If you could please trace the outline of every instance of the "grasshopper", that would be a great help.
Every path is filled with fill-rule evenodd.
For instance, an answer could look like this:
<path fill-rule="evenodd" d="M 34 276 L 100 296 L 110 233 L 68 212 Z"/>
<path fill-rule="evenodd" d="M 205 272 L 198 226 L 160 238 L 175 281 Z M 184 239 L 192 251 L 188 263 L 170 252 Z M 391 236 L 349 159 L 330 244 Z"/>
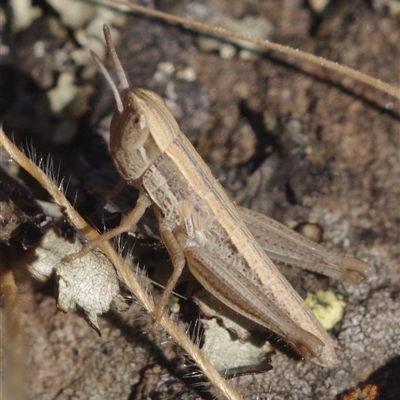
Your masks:
<path fill-rule="evenodd" d="M 117 108 L 112 119 L 110 130 L 110 144 L 111 154 L 119 174 L 126 183 L 139 189 L 139 197 L 135 208 L 122 220 L 120 225 L 90 242 L 78 253 L 67 256 L 68 261 L 81 256 L 102 242 L 122 233 L 133 230 L 148 207 L 152 206 L 158 221 L 160 236 L 167 249 L 175 269 L 168 281 L 160 301 L 156 306 L 154 315 L 156 325 L 179 277 L 186 264 L 197 279 L 210 293 L 235 311 L 278 335 L 304 357 L 324 366 L 334 366 L 337 361 L 333 341 L 301 298 L 279 271 L 270 258 L 299 266 L 352 283 L 359 283 L 367 278 L 370 266 L 359 260 L 331 253 L 272 219 L 233 204 L 208 167 L 179 128 L 178 124 L 159 95 L 151 91 L 143 89 L 131 89 L 114 47 L 108 27 L 104 25 L 105 41 L 120 82 L 120 92 L 97 55 L 90 52 L 113 92 Z"/>

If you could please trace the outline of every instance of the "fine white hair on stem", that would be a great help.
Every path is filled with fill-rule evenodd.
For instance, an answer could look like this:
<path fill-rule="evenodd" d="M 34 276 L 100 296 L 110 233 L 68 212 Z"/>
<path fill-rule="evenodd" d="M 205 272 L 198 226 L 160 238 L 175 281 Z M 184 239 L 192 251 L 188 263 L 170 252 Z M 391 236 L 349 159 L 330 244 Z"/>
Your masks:
<path fill-rule="evenodd" d="M 58 185 L 58 189 L 61 193 L 65 195 L 67 193 L 71 177 L 67 178 L 65 177 L 60 177 L 60 164 L 58 164 L 57 169 L 54 165 L 54 161 L 49 153 L 45 159 L 40 153 L 39 156 L 32 142 L 26 141 L 25 146 L 20 148 L 21 152 L 27 155 L 29 159 L 41 169 L 48 177 L 54 184 Z"/>
<path fill-rule="evenodd" d="M 122 101 L 121 96 L 118 89 L 104 65 L 101 61 L 97 54 L 93 51 L 89 51 L 92 57 L 96 63 L 100 71 L 107 81 L 113 93 L 117 108 L 119 113 L 122 113 L 124 109 Z"/>
<path fill-rule="evenodd" d="M 125 90 L 129 89 L 129 84 L 127 78 L 120 61 L 116 51 L 113 43 L 108 25 L 104 24 L 103 29 L 105 39 L 108 51 L 109 51 L 112 62 L 115 69 L 122 89 Z"/>

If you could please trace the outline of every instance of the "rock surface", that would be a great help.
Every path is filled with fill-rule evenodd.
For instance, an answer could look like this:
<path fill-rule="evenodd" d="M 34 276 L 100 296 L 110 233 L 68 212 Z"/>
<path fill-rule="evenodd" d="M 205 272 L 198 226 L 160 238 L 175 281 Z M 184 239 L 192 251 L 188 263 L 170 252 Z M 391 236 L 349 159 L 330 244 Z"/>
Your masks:
<path fill-rule="evenodd" d="M 343 319 L 332 332 L 338 343 L 339 366 L 334 369 L 325 369 L 304 361 L 297 361 L 278 351 L 271 357 L 272 371 L 233 379 L 246 399 L 335 399 L 365 383 L 376 385 L 381 399 L 399 399 L 400 331 L 400 207 L 400 103 L 389 96 L 313 65 L 272 53 L 253 59 L 221 59 L 217 53 L 199 53 L 195 34 L 139 16 L 128 16 L 117 48 L 132 85 L 153 89 L 163 96 L 190 140 L 196 145 L 216 176 L 237 203 L 268 215 L 292 227 L 305 220 L 323 226 L 325 246 L 369 262 L 374 271 L 369 281 L 355 287 L 297 270 L 290 274 L 291 283 L 304 297 L 306 292 L 331 289 L 342 295 L 347 305 Z M 95 196 L 86 191 L 94 186 L 105 187 L 118 179 L 103 143 L 95 133 L 108 124 L 103 118 L 113 109 L 111 94 L 102 79 L 93 81 L 86 69 L 69 56 L 78 49 L 73 34 L 85 32 L 85 26 L 69 28 L 49 9 L 45 9 L 42 16 L 21 32 L 5 31 L 3 41 L 9 52 L 3 59 L 0 90 L 9 97 L 0 103 L 4 129 L 24 143 L 27 136 L 43 154 L 52 154 L 61 176 L 71 176 L 69 192 L 73 199 L 77 188 L 76 206 L 90 218 L 101 213 L 104 205 L 95 203 Z M 180 370 L 174 362 L 175 346 L 161 333 L 154 338 L 144 333 L 151 322 L 138 305 L 127 314 L 109 313 L 99 320 L 101 338 L 75 313 L 58 313 L 50 284 L 40 287 L 20 278 L 22 320 L 26 336 L 27 386 L 29 399 L 79 399 L 210 398 L 179 380 Z M 204 19 L 218 13 L 238 18 L 248 15 L 265 16 L 273 26 L 272 40 L 322 56 L 399 86 L 400 38 L 399 17 L 368 9 L 367 2 L 355 0 L 332 16 L 325 14 L 321 29 L 301 1 L 275 2 L 210 0 L 205 2 L 158 2 L 163 10 L 196 19 Z M 76 84 L 85 90 L 65 112 L 54 115 L 45 92 L 57 84 L 57 76 L 66 72 L 74 74 Z M 178 80 L 175 75 L 156 75 L 159 62 L 171 62 L 177 71 L 192 67 L 198 80 Z M 128 191 L 115 201 L 116 209 L 126 212 L 135 201 Z M 59 133 L 68 130 L 69 143 L 51 140 L 54 125 Z M 156 262 L 146 260 L 149 270 Z M 91 99 L 87 104 L 88 89 L 90 85 Z"/>

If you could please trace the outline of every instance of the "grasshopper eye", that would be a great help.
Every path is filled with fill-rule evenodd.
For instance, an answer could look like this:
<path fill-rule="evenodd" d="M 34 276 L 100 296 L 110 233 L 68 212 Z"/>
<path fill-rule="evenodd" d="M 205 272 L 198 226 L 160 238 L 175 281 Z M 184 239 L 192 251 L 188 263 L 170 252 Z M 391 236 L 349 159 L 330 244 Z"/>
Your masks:
<path fill-rule="evenodd" d="M 126 121 L 125 125 L 122 130 L 121 141 L 121 146 L 124 150 L 128 151 L 132 151 L 137 149 L 143 146 L 147 139 L 149 135 L 150 131 L 145 111 L 140 109 L 136 110 L 130 109 L 126 111 L 130 114 L 129 115 Z"/>

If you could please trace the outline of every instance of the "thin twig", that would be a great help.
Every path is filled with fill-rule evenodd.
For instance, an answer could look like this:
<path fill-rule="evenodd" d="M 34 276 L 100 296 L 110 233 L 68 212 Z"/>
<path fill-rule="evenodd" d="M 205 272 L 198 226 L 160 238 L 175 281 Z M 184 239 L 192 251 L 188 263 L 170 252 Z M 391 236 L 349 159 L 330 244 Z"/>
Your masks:
<path fill-rule="evenodd" d="M 121 11 L 132 11 L 166 21 L 172 24 L 178 25 L 198 31 L 227 39 L 242 40 L 259 46 L 267 50 L 271 50 L 296 57 L 344 75 L 400 99 L 400 88 L 393 86 L 354 69 L 306 52 L 266 40 L 258 39 L 249 35 L 243 34 L 223 28 L 213 26 L 203 23 L 194 21 L 138 5 L 119 0 L 96 0 L 95 3 L 107 5 Z"/>

